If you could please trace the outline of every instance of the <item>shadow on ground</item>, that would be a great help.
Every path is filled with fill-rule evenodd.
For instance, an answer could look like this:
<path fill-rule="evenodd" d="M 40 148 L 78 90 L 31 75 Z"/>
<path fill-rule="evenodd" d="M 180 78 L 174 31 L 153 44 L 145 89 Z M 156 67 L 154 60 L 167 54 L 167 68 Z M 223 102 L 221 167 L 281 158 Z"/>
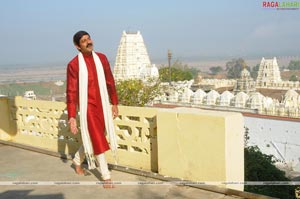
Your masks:
<path fill-rule="evenodd" d="M 3 199 L 64 199 L 64 198 L 63 194 L 55 194 L 37 195 L 28 195 L 34 190 L 10 190 L 2 193 L 0 193 L 0 198 Z"/>

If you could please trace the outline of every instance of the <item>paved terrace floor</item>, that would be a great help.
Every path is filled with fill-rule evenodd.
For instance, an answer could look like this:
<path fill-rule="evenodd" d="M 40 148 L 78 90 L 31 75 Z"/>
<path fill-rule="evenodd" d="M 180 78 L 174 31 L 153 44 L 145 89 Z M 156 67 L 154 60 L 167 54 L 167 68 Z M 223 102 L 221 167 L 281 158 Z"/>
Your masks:
<path fill-rule="evenodd" d="M 27 150 L 4 144 L 0 144 L 0 184 L 0 198 L 3 199 L 86 199 L 93 198 L 110 199 L 114 198 L 131 199 L 172 199 L 186 198 L 193 199 L 239 199 L 244 197 L 231 196 L 223 194 L 191 187 L 187 186 L 167 185 L 117 185 L 112 189 L 105 189 L 100 185 L 24 185 L 3 185 L 3 182 L 24 182 L 28 181 L 49 182 L 59 181 L 64 182 L 96 182 L 100 180 L 100 175 L 98 171 L 89 172 L 87 176 L 82 176 L 75 174 L 70 160 L 63 159 L 45 154 Z M 142 181 L 159 181 L 156 179 L 132 174 L 115 170 L 112 170 L 112 176 L 115 181 L 133 182 Z"/>

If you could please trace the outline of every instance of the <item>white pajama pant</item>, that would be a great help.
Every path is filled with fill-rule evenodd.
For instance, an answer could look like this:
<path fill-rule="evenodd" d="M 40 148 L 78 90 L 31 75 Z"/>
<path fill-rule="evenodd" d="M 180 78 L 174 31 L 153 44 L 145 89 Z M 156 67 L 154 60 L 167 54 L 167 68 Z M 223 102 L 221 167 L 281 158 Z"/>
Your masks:
<path fill-rule="evenodd" d="M 95 155 L 95 157 L 99 165 L 99 169 L 103 180 L 106 180 L 111 178 L 109 168 L 108 170 L 108 165 L 106 161 L 104 153 L 97 155 Z M 75 156 L 73 160 L 76 165 L 81 165 L 84 160 L 85 156 L 84 151 L 84 149 L 82 145 L 77 152 L 76 151 Z"/>

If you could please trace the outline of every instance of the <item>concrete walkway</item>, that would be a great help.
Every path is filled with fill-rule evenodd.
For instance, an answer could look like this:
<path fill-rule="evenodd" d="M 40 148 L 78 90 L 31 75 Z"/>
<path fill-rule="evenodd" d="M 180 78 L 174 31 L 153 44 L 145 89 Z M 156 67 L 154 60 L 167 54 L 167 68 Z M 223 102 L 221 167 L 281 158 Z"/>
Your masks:
<path fill-rule="evenodd" d="M 112 189 L 104 189 L 101 185 L 95 184 L 101 180 L 99 172 L 95 170 L 91 172 L 89 170 L 86 176 L 80 176 L 75 173 L 72 167 L 71 161 L 65 160 L 44 154 L 26 150 L 7 145 L 0 144 L 0 199 L 86 199 L 93 198 L 110 199 L 114 198 L 131 199 L 172 199 L 186 198 L 193 199 L 237 199 L 242 197 L 230 196 L 222 194 L 203 190 L 196 188 L 186 186 L 166 185 L 130 185 L 130 182 L 134 183 L 144 181 L 159 181 L 154 179 L 118 171 L 112 170 L 113 181 L 126 182 L 125 185 L 117 185 Z M 39 183 L 36 185 L 24 185 L 24 183 L 29 183 L 35 181 Z M 23 185 L 6 185 L 13 182 L 19 182 Z M 48 185 L 55 182 L 64 183 L 68 183 L 67 185 L 57 184 Z M 80 182 L 80 185 L 70 185 L 75 182 Z M 88 185 L 83 185 L 84 182 Z"/>

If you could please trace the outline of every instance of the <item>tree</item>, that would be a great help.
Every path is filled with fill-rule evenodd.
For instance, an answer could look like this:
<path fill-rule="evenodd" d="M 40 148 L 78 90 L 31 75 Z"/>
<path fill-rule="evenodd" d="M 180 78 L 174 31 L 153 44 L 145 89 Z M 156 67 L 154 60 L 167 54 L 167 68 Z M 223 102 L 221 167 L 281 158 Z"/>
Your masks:
<path fill-rule="evenodd" d="M 192 73 L 193 79 L 197 77 L 199 73 L 200 71 L 201 73 L 201 70 L 197 68 L 193 67 L 189 67 L 188 70 L 189 72 L 190 70 L 191 75 Z"/>
<path fill-rule="evenodd" d="M 250 73 L 252 78 L 256 79 L 258 75 L 259 67 L 261 65 L 258 64 L 252 68 Z"/>
<path fill-rule="evenodd" d="M 293 60 L 292 59 L 289 63 L 288 68 L 290 70 L 300 70 L 300 61 L 298 60 L 299 61 Z"/>
<path fill-rule="evenodd" d="M 244 159 L 245 171 L 245 181 L 257 181 L 255 182 L 264 181 L 271 181 L 275 182 L 278 181 L 282 181 L 289 182 L 290 180 L 285 177 L 285 173 L 274 166 L 274 163 L 279 160 L 276 160 L 273 155 L 269 155 L 263 154 L 257 146 L 248 146 L 249 134 L 249 130 L 250 129 L 246 128 L 245 137 L 245 144 L 244 153 L 245 161 Z M 295 186 L 287 185 L 245 185 L 245 191 L 275 197 L 287 199 L 294 199 L 294 194 Z"/>
<path fill-rule="evenodd" d="M 223 71 L 223 68 L 220 66 L 212 66 L 214 67 L 210 67 L 209 69 L 211 73 L 211 74 L 215 75 Z"/>
<path fill-rule="evenodd" d="M 237 59 L 233 59 L 230 61 L 226 63 L 226 65 L 227 77 L 232 79 L 236 79 L 240 77 L 240 74 L 244 67 L 247 67 L 245 61 L 241 58 Z"/>
<path fill-rule="evenodd" d="M 294 75 L 290 76 L 289 81 L 298 81 L 297 75 L 293 74 Z"/>
<path fill-rule="evenodd" d="M 188 70 L 183 70 L 179 68 L 171 67 L 171 81 L 180 81 L 189 80 L 193 79 L 193 74 Z M 169 69 L 168 67 L 164 67 L 159 69 L 159 76 L 161 81 L 164 82 L 168 82 L 169 80 Z"/>
<path fill-rule="evenodd" d="M 174 61 L 171 67 L 171 81 L 181 81 L 194 79 L 198 74 L 200 71 L 199 69 L 192 67 L 188 66 L 187 64 L 183 64 L 182 62 L 177 59 L 177 60 Z M 159 70 L 159 72 L 160 80 L 163 82 L 168 82 L 170 77 L 169 74 L 169 67 L 165 65 L 162 65 Z"/>
<path fill-rule="evenodd" d="M 144 106 L 154 100 L 154 98 L 158 96 L 161 92 L 160 82 L 155 80 L 150 80 L 146 83 L 141 80 L 137 79 L 132 79 L 128 80 L 119 81 L 116 83 L 116 87 L 119 99 L 119 103 L 122 105 L 129 106 Z"/>
<path fill-rule="evenodd" d="M 179 60 L 178 59 L 174 61 L 172 65 L 172 67 L 179 69 L 184 70 L 190 67 L 186 64 L 184 64 Z"/>

